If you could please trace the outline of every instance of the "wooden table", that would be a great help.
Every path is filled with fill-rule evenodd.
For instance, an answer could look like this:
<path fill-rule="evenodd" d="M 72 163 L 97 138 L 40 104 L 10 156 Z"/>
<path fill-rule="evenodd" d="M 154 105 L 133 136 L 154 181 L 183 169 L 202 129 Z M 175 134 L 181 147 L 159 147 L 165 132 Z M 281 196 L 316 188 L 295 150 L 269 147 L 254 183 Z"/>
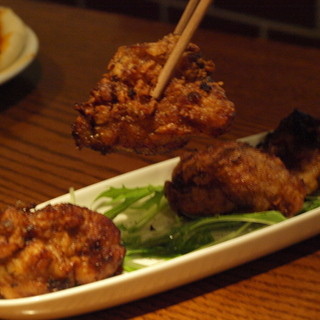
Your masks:
<path fill-rule="evenodd" d="M 79 188 L 153 163 L 171 156 L 146 157 L 123 153 L 104 156 L 90 150 L 77 151 L 70 133 L 70 127 L 76 116 L 73 105 L 84 100 L 103 72 L 107 63 L 119 45 L 156 40 L 172 30 L 173 26 L 117 15 L 50 4 L 41 1 L 19 0 L 2 0 L 0 4 L 12 7 L 38 35 L 40 42 L 40 51 L 35 61 L 16 78 L 0 87 L 0 203 L 2 207 L 13 204 L 18 200 L 39 203 L 68 192 L 69 187 Z M 76 317 L 73 319 L 215 319 L 232 320 L 247 319 L 293 320 L 297 319 L 310 320 L 320 319 L 320 237 L 317 236 L 273 254 L 230 270 L 161 294 L 109 309 Z M 198 30 L 193 40 L 200 45 L 205 56 L 214 59 L 217 68 L 215 79 L 224 81 L 228 96 L 237 105 L 237 118 L 232 128 L 225 138 L 233 139 L 267 130 L 276 126 L 281 118 L 288 115 L 295 107 L 320 118 L 320 50 L 305 48 L 207 31 Z M 203 140 L 193 140 L 194 145 L 208 143 Z"/>

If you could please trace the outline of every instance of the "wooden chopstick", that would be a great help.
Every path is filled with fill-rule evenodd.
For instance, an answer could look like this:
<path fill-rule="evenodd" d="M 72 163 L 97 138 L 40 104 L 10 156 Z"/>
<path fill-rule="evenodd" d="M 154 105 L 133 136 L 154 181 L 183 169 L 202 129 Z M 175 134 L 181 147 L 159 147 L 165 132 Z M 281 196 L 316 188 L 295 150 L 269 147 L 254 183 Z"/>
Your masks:
<path fill-rule="evenodd" d="M 194 12 L 194 11 L 198 4 L 200 0 L 189 0 L 189 1 L 178 23 L 175 28 L 173 33 L 177 35 L 181 35 L 186 26 Z"/>
<path fill-rule="evenodd" d="M 213 0 L 200 0 L 198 1 L 190 0 L 186 8 L 185 9 L 186 13 L 182 15 L 182 17 L 179 22 L 178 25 L 180 24 L 178 31 L 181 34 L 177 42 L 169 56 L 164 66 L 159 75 L 157 83 L 152 93 L 152 97 L 156 99 L 160 97 L 168 82 L 178 62 L 186 47 L 189 43 L 195 31 L 199 25 L 209 6 Z M 180 30 L 184 27 L 183 31 Z"/>

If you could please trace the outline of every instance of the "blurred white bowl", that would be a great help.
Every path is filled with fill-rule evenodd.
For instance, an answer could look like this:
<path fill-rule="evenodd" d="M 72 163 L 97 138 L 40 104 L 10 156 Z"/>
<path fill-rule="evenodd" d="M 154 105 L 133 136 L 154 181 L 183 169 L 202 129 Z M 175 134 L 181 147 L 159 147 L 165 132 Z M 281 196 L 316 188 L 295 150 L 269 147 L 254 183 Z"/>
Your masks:
<path fill-rule="evenodd" d="M 24 70 L 34 59 L 36 56 L 38 51 L 39 45 L 38 39 L 35 33 L 28 27 L 26 27 L 26 40 L 25 44 L 17 58 L 9 65 L 5 68 L 0 71 L 0 85 L 8 81 Z"/>
<path fill-rule="evenodd" d="M 23 70 L 34 58 L 38 50 L 38 40 L 35 34 L 22 20 L 18 15 L 14 13 L 12 9 L 0 6 L 0 85 L 13 77 Z"/>

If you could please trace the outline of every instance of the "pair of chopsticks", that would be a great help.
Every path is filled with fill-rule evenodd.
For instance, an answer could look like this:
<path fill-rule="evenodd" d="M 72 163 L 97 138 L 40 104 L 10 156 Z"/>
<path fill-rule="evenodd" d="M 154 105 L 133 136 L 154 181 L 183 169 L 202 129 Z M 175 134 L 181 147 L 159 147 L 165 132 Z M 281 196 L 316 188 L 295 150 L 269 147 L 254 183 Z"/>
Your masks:
<path fill-rule="evenodd" d="M 198 27 L 210 4 L 211 4 L 212 0 L 189 0 L 189 1 L 173 33 L 180 36 L 177 42 L 169 56 L 164 66 L 159 75 L 157 83 L 152 93 L 153 98 L 159 98 L 166 86 L 179 60 L 185 49 L 189 43 L 194 33 Z"/>

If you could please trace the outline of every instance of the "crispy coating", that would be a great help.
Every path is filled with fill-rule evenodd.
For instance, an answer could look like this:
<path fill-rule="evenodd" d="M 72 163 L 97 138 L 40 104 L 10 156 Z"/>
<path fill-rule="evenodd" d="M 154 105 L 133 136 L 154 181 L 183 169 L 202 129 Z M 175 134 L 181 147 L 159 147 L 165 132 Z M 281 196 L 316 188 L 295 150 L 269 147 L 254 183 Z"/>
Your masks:
<path fill-rule="evenodd" d="M 72 287 L 96 281 L 118 274 L 121 270 L 125 249 L 120 243 L 120 233 L 111 220 L 104 216 L 91 210 L 70 204 L 61 204 L 53 206 L 50 205 L 40 210 L 34 211 L 26 209 L 11 207 L 0 213 L 0 297 L 5 298 L 17 298 L 37 295 Z"/>
<path fill-rule="evenodd" d="M 186 144 L 192 135 L 204 134 L 213 136 L 217 136 L 225 132 L 231 124 L 235 113 L 234 105 L 227 98 L 220 82 L 214 82 L 211 77 L 214 70 L 214 62 L 202 59 L 199 47 L 194 44 L 189 44 L 177 68 L 162 97 L 157 100 L 151 97 L 152 90 L 155 86 L 160 72 L 178 37 L 171 34 L 156 42 L 152 43 L 145 43 L 120 47 L 107 66 L 107 71 L 97 85 L 92 91 L 87 102 L 75 106 L 79 114 L 72 128 L 72 133 L 78 147 L 88 147 L 104 153 L 120 150 L 126 150 L 144 154 L 153 154 L 169 152 Z"/>
<path fill-rule="evenodd" d="M 172 176 L 172 181 L 167 181 L 165 185 L 165 194 L 172 208 L 179 213 L 189 216 L 206 216 L 240 212 L 256 212 L 274 209 L 279 210 L 286 216 L 291 216 L 297 213 L 302 207 L 305 195 L 305 189 L 301 180 L 291 175 L 280 160 L 274 156 L 266 154 L 247 144 L 239 142 L 221 142 L 204 150 L 185 155 L 174 170 Z"/>
<path fill-rule="evenodd" d="M 294 110 L 292 113 L 282 120 L 279 125 L 273 132 L 269 133 L 259 147 L 266 152 L 275 155 L 281 159 L 290 172 L 303 180 L 306 186 L 308 195 L 320 188 L 320 119 L 315 118 L 298 110 Z"/>

